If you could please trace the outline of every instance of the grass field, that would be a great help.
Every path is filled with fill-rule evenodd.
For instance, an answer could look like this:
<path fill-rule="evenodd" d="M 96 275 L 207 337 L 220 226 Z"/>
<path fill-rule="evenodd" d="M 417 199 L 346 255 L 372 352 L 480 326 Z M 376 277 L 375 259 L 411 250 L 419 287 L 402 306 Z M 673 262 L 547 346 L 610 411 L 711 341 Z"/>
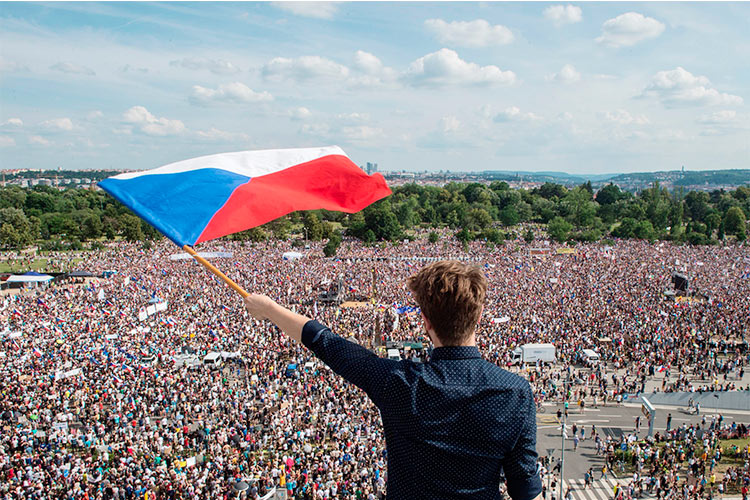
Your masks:
<path fill-rule="evenodd" d="M 25 272 L 30 270 L 54 272 L 55 271 L 61 271 L 64 269 L 54 268 L 47 268 L 49 260 L 45 258 L 39 258 L 33 260 L 30 266 L 24 261 L 18 260 L 7 261 L 5 262 L 0 262 L 0 273 L 6 273 Z M 73 259 L 72 264 L 73 267 L 83 259 Z"/>

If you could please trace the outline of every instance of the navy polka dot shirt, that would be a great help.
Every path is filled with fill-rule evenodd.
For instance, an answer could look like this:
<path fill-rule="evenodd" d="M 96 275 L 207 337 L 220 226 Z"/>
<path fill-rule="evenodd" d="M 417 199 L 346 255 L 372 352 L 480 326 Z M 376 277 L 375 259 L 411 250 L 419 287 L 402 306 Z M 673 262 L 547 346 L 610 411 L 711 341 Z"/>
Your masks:
<path fill-rule="evenodd" d="M 501 470 L 505 473 L 509 493 L 513 500 L 531 500 L 540 494 L 542 486 L 537 470 L 535 406 L 530 386 L 526 380 L 482 359 L 477 348 L 468 346 L 435 348 L 428 363 L 384 359 L 365 348 L 336 335 L 316 320 L 311 320 L 303 327 L 302 342 L 340 376 L 364 390 L 380 411 L 385 432 L 388 462 L 388 499 L 498 499 Z"/>

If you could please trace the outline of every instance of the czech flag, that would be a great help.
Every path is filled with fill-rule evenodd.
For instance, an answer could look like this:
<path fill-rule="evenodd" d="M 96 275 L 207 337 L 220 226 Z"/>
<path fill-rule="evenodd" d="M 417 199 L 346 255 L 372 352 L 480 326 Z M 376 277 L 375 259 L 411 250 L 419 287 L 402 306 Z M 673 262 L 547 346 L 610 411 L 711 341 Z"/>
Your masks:
<path fill-rule="evenodd" d="M 369 176 L 353 163 L 338 146 L 313 148 L 249 151 L 211 155 L 174 163 L 144 172 L 124 173 L 104 180 L 98 185 L 181 247 L 189 246 L 261 225 L 294 211 L 323 209 L 353 213 L 392 193 L 379 173 Z"/>

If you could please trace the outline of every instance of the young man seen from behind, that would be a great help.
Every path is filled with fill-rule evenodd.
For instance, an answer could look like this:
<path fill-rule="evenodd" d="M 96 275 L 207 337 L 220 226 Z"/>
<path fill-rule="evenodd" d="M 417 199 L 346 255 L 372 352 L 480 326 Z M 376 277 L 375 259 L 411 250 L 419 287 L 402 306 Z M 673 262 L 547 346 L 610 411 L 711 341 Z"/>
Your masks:
<path fill-rule="evenodd" d="M 475 329 L 482 313 L 486 295 L 487 280 L 478 268 L 454 261 L 441 261 L 425 267 L 406 282 L 421 309 L 424 327 L 434 346 L 430 361 L 424 364 L 380 358 L 372 352 L 337 335 L 317 321 L 292 312 L 264 296 L 252 294 L 244 299 L 248 312 L 256 318 L 270 320 L 292 338 L 303 343 L 338 374 L 365 391 L 381 412 L 388 453 L 388 499 L 498 499 L 500 478 L 504 470 L 509 495 L 515 500 L 530 500 L 540 498 L 542 487 L 537 470 L 535 405 L 530 386 L 526 380 L 482 359 L 476 344 Z"/>

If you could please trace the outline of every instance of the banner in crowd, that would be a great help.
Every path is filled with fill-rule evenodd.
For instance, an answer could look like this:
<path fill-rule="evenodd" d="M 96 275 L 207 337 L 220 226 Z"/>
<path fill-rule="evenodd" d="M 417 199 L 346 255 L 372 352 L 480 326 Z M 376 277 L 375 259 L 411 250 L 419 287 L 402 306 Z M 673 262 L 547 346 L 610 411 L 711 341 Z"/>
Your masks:
<path fill-rule="evenodd" d="M 233 252 L 198 252 L 198 255 L 206 259 L 217 258 L 233 258 Z M 173 261 L 184 260 L 190 260 L 194 258 L 191 255 L 183 252 L 184 253 L 179 253 L 170 255 L 169 259 Z"/>

